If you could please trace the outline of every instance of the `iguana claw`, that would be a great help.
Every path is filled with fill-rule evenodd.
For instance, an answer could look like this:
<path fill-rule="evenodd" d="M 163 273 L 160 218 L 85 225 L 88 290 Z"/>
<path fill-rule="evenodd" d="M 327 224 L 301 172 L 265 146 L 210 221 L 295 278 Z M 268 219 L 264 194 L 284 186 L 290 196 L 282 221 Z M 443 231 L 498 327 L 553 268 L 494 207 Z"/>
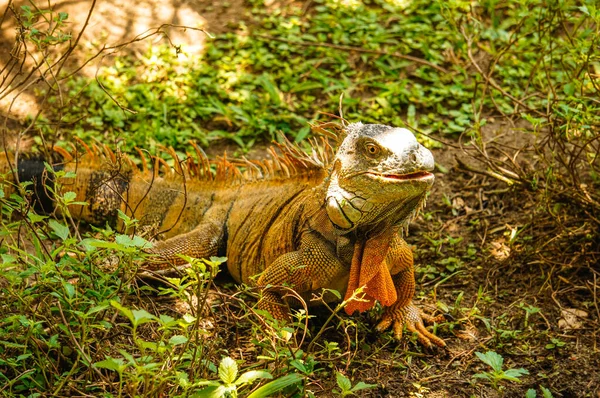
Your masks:
<path fill-rule="evenodd" d="M 425 327 L 423 321 L 430 323 L 438 322 L 444 319 L 444 315 L 434 317 L 424 313 L 412 303 L 411 303 L 402 307 L 391 306 L 387 307 L 380 321 L 376 327 L 377 331 L 382 332 L 389 328 L 392 324 L 394 337 L 399 340 L 402 338 L 404 325 L 411 332 L 416 333 L 418 341 L 425 346 L 430 348 L 434 345 L 441 347 L 445 347 L 445 342 L 441 339 L 430 332 Z"/>

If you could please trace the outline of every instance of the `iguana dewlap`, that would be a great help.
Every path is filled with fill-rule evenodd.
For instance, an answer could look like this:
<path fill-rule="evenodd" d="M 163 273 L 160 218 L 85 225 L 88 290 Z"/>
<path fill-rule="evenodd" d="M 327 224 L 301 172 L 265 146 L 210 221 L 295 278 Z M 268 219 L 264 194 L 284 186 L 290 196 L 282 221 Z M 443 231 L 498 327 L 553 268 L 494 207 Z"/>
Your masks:
<path fill-rule="evenodd" d="M 140 221 L 137 228 L 162 237 L 149 252 L 155 255 L 148 267 L 163 268 L 184 263 L 179 254 L 200 258 L 227 256 L 227 269 L 236 281 L 265 288 L 259 306 L 281 319 L 288 318 L 289 310 L 276 286 L 288 286 L 307 299 L 324 288 L 339 290 L 348 303 L 345 309 L 348 314 L 371 309 L 378 300 L 386 309 L 377 330 L 383 330 L 392 325 L 396 337 L 400 338 L 404 326 L 416 333 L 422 344 L 444 346 L 444 342 L 426 330 L 422 320 L 431 321 L 411 303 L 415 290 L 412 252 L 400 235 L 401 230 L 424 204 L 426 194 L 433 182 L 433 156 L 408 129 L 356 123 L 346 126 L 345 136 L 335 153 L 325 145 L 325 149 L 315 147 L 309 156 L 289 143 L 278 146 L 280 152 L 272 151 L 272 159 L 258 162 L 221 160 L 216 163 L 216 174 L 211 174 L 209 162 L 196 147 L 199 162 L 181 162 L 172 150 L 176 166 L 159 172 L 164 161 L 155 157 L 151 165 L 134 166 L 131 160 L 95 146 L 80 153 L 60 151 L 65 161 L 59 168 L 77 173 L 74 179 L 60 179 L 58 186 L 60 192 L 75 191 L 77 202 L 87 202 L 88 206 L 70 205 L 70 213 L 75 217 L 96 223 L 117 222 L 117 209 Z M 19 179 L 43 180 L 44 170 L 36 160 L 20 160 L 16 168 Z M 45 210 L 51 205 L 47 190 L 37 187 L 36 193 Z M 0 175 L 10 172 L 5 158 L 0 165 Z M 362 287 L 361 300 L 351 299 L 355 290 Z"/>

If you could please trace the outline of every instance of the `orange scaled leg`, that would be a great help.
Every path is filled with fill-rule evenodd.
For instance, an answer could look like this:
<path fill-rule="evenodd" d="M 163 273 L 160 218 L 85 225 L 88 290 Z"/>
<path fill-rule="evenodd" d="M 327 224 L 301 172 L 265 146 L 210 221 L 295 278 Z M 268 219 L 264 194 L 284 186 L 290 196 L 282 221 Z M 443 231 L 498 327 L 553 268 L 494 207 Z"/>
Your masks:
<path fill-rule="evenodd" d="M 444 319 L 443 315 L 437 317 L 433 317 L 423 312 L 415 306 L 412 300 L 415 293 L 415 284 L 413 260 L 412 252 L 404 240 L 397 235 L 393 240 L 389 251 L 386 260 L 389 264 L 393 264 L 392 270 L 394 285 L 395 285 L 398 298 L 396 302 L 390 306 L 385 308 L 384 314 L 375 329 L 380 332 L 385 330 L 392 326 L 395 339 L 402 339 L 404 325 L 411 332 L 416 333 L 419 342 L 428 348 L 434 345 L 441 347 L 445 347 L 445 342 L 425 328 L 424 321 L 428 323 L 440 322 Z"/>

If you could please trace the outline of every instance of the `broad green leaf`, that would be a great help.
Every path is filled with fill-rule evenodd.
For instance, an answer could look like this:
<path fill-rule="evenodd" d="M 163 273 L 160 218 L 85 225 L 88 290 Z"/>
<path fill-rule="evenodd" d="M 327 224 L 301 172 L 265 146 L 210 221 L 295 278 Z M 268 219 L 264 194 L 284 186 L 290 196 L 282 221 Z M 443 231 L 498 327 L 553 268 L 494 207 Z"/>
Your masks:
<path fill-rule="evenodd" d="M 152 246 L 151 243 L 139 236 L 135 235 L 133 237 L 124 234 L 120 234 L 116 236 L 115 240 L 117 243 L 126 247 L 148 248 Z"/>
<path fill-rule="evenodd" d="M 100 240 L 93 238 L 83 238 L 79 243 L 79 244 L 86 252 L 90 252 L 96 250 L 97 246 L 96 247 L 95 242 L 101 242 Z"/>
<path fill-rule="evenodd" d="M 69 235 L 69 228 L 63 225 L 57 221 L 53 219 L 51 219 L 48 223 L 48 224 L 53 231 L 57 236 L 63 240 L 67 239 Z"/>
<path fill-rule="evenodd" d="M 33 223 L 39 222 L 49 217 L 46 216 L 40 215 L 39 215 L 31 211 L 27 213 L 27 215 L 28 219 Z"/>
<path fill-rule="evenodd" d="M 134 318 L 133 314 L 131 310 L 125 307 L 124 307 L 118 302 L 114 300 L 109 301 L 111 305 L 115 308 L 122 314 L 128 318 L 133 325 L 134 323 Z"/>
<path fill-rule="evenodd" d="M 519 382 L 519 377 L 529 374 L 529 373 L 526 369 L 522 368 L 517 368 L 519 369 L 509 369 L 505 371 L 504 372 L 504 378 L 505 378 L 512 381 Z"/>
<path fill-rule="evenodd" d="M 104 360 L 99 362 L 94 363 L 94 366 L 98 368 L 102 368 L 112 370 L 121 373 L 127 366 L 122 358 L 116 358 L 108 357 Z"/>
<path fill-rule="evenodd" d="M 569 96 L 573 96 L 575 92 L 576 88 L 575 84 L 571 82 L 565 85 L 564 84 L 563 91 L 564 93 Z"/>
<path fill-rule="evenodd" d="M 541 392 L 542 390 L 543 398 L 553 398 L 553 395 L 550 390 L 544 387 L 545 386 L 540 386 Z"/>
<path fill-rule="evenodd" d="M 334 289 L 323 289 L 330 293 L 334 295 L 338 300 L 342 300 L 342 296 L 341 296 L 340 292 Z"/>
<path fill-rule="evenodd" d="M 76 199 L 76 193 L 71 191 L 64 193 L 63 198 L 66 203 L 69 203 Z"/>
<path fill-rule="evenodd" d="M 169 340 L 169 344 L 174 346 L 184 344 L 188 341 L 188 338 L 186 336 L 180 335 L 173 335 Z"/>
<path fill-rule="evenodd" d="M 186 388 L 190 386 L 189 376 L 187 372 L 178 371 L 176 375 L 177 384 L 181 387 Z"/>
<path fill-rule="evenodd" d="M 272 381 L 266 384 L 255 391 L 246 398 L 264 398 L 272 395 L 279 391 L 280 391 L 289 386 L 300 382 L 304 379 L 302 375 L 296 373 L 292 373 Z"/>
<path fill-rule="evenodd" d="M 339 372 L 337 372 L 336 375 L 336 381 L 339 387 L 341 388 L 342 392 L 350 391 L 351 387 L 352 387 L 351 382 L 348 378 Z"/>
<path fill-rule="evenodd" d="M 291 360 L 290 364 L 303 373 L 305 373 L 307 372 L 307 368 L 306 367 L 300 360 L 296 359 L 292 361 Z"/>
<path fill-rule="evenodd" d="M 503 362 L 503 357 L 495 352 L 493 351 L 489 351 L 484 354 L 477 352 L 475 353 L 478 358 L 483 362 L 489 365 L 494 371 L 499 372 L 502 370 Z"/>
<path fill-rule="evenodd" d="M 472 376 L 474 378 L 478 378 L 490 380 L 491 379 L 491 375 L 488 373 L 479 373 Z"/>
<path fill-rule="evenodd" d="M 1 254 L 0 256 L 2 259 L 2 264 L 5 265 L 12 264 L 16 262 L 16 257 L 13 256 L 9 254 Z"/>
<path fill-rule="evenodd" d="M 226 386 L 220 385 L 218 386 L 209 386 L 193 394 L 192 397 L 203 398 L 220 398 L 224 397 L 227 390 Z"/>
<path fill-rule="evenodd" d="M 221 360 L 218 371 L 219 377 L 224 383 L 230 384 L 235 382 L 237 376 L 238 370 L 237 363 L 231 357 L 226 357 Z"/>
<path fill-rule="evenodd" d="M 377 386 L 377 384 L 368 384 L 363 382 L 359 382 L 350 390 L 353 392 L 359 391 L 359 390 L 376 388 Z"/>
<path fill-rule="evenodd" d="M 240 386 L 240 385 L 252 383 L 254 381 L 259 378 L 266 379 L 272 379 L 273 377 L 269 372 L 261 370 L 255 370 L 253 371 L 249 371 L 242 374 L 235 382 L 236 385 Z"/>
<path fill-rule="evenodd" d="M 528 389 L 526 393 L 525 398 L 536 398 L 537 396 L 537 394 L 535 390 L 533 389 Z"/>
<path fill-rule="evenodd" d="M 174 318 L 168 315 L 164 314 L 160 314 L 159 317 L 159 322 L 160 322 L 162 326 L 169 326 L 173 324 L 176 324 L 177 320 Z"/>
<path fill-rule="evenodd" d="M 143 310 L 133 310 L 131 311 L 133 316 L 133 323 L 136 327 L 137 326 L 150 322 L 158 320 L 155 316 L 142 309 Z"/>
<path fill-rule="evenodd" d="M 69 299 L 72 299 L 75 295 L 75 288 L 72 284 L 68 282 L 62 281 L 63 286 L 65 290 L 66 294 Z"/>
<path fill-rule="evenodd" d="M 90 315 L 95 313 L 98 312 L 105 310 L 110 307 L 108 304 L 102 304 L 95 306 L 88 310 L 89 311 L 85 314 L 87 315 Z"/>
<path fill-rule="evenodd" d="M 193 315 L 189 314 L 185 314 L 182 318 L 182 320 L 186 322 L 188 324 L 193 324 L 196 320 L 196 319 Z"/>

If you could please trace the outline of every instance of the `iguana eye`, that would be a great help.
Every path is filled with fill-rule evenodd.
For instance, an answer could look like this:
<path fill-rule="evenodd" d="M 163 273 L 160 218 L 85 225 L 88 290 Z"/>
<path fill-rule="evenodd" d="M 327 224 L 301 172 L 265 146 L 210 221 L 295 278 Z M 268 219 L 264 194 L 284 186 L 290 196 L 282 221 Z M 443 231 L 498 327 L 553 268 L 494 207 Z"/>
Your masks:
<path fill-rule="evenodd" d="M 371 158 L 377 158 L 381 152 L 381 147 L 376 144 L 372 142 L 369 142 L 364 145 L 366 155 Z"/>

